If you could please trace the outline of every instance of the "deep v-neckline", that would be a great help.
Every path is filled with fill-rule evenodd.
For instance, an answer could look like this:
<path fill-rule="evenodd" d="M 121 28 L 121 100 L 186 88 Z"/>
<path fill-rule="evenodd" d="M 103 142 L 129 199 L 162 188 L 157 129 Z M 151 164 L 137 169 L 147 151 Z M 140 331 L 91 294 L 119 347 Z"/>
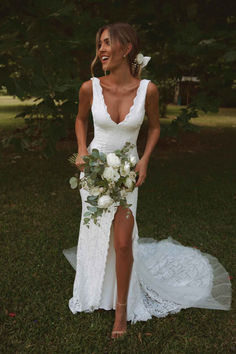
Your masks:
<path fill-rule="evenodd" d="M 143 80 L 141 78 L 139 85 L 137 89 L 136 94 L 133 100 L 133 103 L 130 108 L 128 113 L 126 114 L 125 118 L 121 121 L 117 123 L 112 119 L 110 113 L 108 112 L 108 108 L 105 102 L 103 91 L 103 89 L 101 85 L 100 79 L 99 78 L 95 78 L 98 80 L 98 84 L 100 91 L 103 104 L 107 115 L 110 121 L 114 123 L 116 126 L 120 125 L 125 122 L 132 112 L 135 106 L 135 104 L 139 95 L 139 93 L 141 90 L 141 85 Z"/>

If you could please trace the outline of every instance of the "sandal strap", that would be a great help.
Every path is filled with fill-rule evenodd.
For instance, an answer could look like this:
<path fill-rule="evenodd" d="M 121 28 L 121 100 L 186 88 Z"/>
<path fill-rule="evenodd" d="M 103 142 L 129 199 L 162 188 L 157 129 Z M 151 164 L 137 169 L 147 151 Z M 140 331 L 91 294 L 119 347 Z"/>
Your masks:
<path fill-rule="evenodd" d="M 122 304 L 122 303 L 117 302 L 118 305 L 123 305 L 121 306 L 127 305 L 127 302 Z"/>
<path fill-rule="evenodd" d="M 128 331 L 125 330 L 123 331 L 112 331 L 112 334 L 117 333 L 126 333 Z"/>

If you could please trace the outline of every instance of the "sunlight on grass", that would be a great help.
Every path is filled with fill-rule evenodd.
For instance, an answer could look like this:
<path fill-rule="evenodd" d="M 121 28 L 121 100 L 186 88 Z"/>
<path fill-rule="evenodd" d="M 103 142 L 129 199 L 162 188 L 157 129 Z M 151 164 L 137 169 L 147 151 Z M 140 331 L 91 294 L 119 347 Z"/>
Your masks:
<path fill-rule="evenodd" d="M 236 108 L 221 108 L 220 107 L 219 112 L 215 113 L 216 112 L 211 112 L 205 113 L 201 111 L 199 111 L 199 117 L 190 119 L 190 123 L 195 124 L 199 126 L 210 127 L 231 127 L 236 128 Z M 183 108 L 187 106 L 181 106 L 169 104 L 168 106 L 167 113 L 168 117 L 166 118 L 161 118 L 160 121 L 165 124 L 170 123 L 176 116 L 182 107 Z"/>
<path fill-rule="evenodd" d="M 3 130 L 12 130 L 23 126 L 24 124 L 24 119 L 22 118 L 15 118 L 15 114 L 16 116 L 20 111 L 24 109 L 24 106 L 30 105 L 34 104 L 34 99 L 27 100 L 25 101 L 21 101 L 20 99 L 12 97 L 13 96 L 0 96 L 0 131 Z"/>
<path fill-rule="evenodd" d="M 15 115 L 19 113 L 25 106 L 34 104 L 34 99 L 23 101 L 13 97 L 9 96 L 0 96 L 0 131 L 5 130 L 11 130 L 15 129 L 24 125 L 24 118 L 15 118 Z M 218 113 L 209 112 L 206 114 L 200 110 L 198 118 L 192 118 L 190 122 L 199 126 L 210 127 L 229 127 L 236 128 L 236 108 L 220 108 Z M 180 106 L 172 104 L 169 104 L 167 110 L 167 118 L 160 118 L 161 124 L 168 124 L 175 118 L 182 108 L 187 106 Z"/>
<path fill-rule="evenodd" d="M 21 106 L 27 105 L 34 104 L 34 98 L 33 98 L 29 100 L 21 101 L 19 98 L 11 96 L 0 96 L 0 110 L 4 105 L 5 107 L 12 106 Z"/>

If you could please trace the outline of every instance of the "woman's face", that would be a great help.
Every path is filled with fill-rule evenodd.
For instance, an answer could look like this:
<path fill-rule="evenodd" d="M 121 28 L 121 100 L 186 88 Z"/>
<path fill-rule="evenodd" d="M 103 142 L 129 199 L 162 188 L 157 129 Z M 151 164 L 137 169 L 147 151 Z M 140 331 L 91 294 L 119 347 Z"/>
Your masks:
<path fill-rule="evenodd" d="M 110 70 L 118 66 L 122 63 L 124 59 L 123 56 L 125 52 L 124 49 L 123 50 L 119 41 L 113 41 L 113 50 L 111 50 L 111 45 L 109 32 L 106 28 L 102 33 L 100 37 L 98 48 L 98 54 L 101 61 L 103 70 Z"/>

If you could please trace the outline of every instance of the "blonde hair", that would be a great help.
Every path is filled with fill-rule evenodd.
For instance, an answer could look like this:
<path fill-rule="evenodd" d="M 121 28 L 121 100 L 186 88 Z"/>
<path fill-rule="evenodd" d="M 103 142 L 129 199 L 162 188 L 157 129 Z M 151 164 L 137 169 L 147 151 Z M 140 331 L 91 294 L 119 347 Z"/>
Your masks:
<path fill-rule="evenodd" d="M 96 55 L 91 64 L 91 73 L 94 78 L 94 67 L 98 60 L 99 54 L 99 43 L 102 32 L 106 29 L 108 30 L 110 37 L 111 45 L 111 49 L 114 41 L 119 41 L 124 48 L 128 43 L 132 43 L 132 48 L 126 57 L 128 62 L 131 74 L 135 77 L 140 78 L 141 70 L 142 70 L 141 66 L 137 64 L 135 60 L 136 56 L 139 52 L 140 42 L 136 30 L 130 25 L 128 23 L 116 22 L 116 23 L 105 25 L 98 30 L 96 34 Z"/>

